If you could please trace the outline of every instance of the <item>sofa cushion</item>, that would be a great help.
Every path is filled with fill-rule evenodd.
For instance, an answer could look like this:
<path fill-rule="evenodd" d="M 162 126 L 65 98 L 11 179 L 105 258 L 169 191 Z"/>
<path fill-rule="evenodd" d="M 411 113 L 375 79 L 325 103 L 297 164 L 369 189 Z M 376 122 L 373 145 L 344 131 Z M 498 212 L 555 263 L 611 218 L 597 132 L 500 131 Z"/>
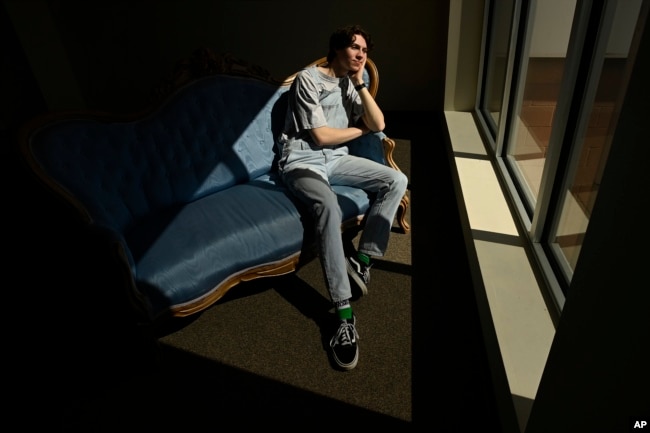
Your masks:
<path fill-rule="evenodd" d="M 266 175 L 252 181 L 217 192 L 171 210 L 157 213 L 144 220 L 126 234 L 126 240 L 130 246 L 134 267 L 134 275 L 139 288 L 151 301 L 151 308 L 154 316 L 170 308 L 176 308 L 210 294 L 223 282 L 247 269 L 279 261 L 301 251 L 303 247 L 304 227 L 298 205 L 285 189 L 274 181 L 272 176 Z M 361 190 L 345 187 L 336 187 L 344 214 L 343 219 L 357 218 L 368 210 L 368 196 Z"/>

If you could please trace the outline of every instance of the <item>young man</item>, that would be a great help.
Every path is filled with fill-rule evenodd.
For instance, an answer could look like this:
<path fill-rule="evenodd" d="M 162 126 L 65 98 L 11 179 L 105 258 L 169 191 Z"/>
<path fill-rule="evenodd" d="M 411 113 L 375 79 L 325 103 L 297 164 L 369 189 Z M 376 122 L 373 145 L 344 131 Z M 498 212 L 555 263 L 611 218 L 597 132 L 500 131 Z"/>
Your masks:
<path fill-rule="evenodd" d="M 364 84 L 363 75 L 368 53 L 373 46 L 370 35 L 357 25 L 336 30 L 330 37 L 327 63 L 323 66 L 312 66 L 299 72 L 289 92 L 289 107 L 284 131 L 280 137 L 281 155 L 279 166 L 283 181 L 293 194 L 307 206 L 314 218 L 317 242 L 326 285 L 340 321 L 338 329 L 330 341 L 333 358 L 340 368 L 347 370 L 356 367 L 359 354 L 356 321 L 350 302 L 352 293 L 348 273 L 365 295 L 370 276 L 370 257 L 384 255 L 388 242 L 392 223 L 407 186 L 407 179 L 404 174 L 392 168 L 364 158 L 349 155 L 346 143 L 370 132 L 378 132 L 384 130 L 384 115 Z M 342 214 L 331 185 L 354 185 L 376 195 L 358 244 L 358 252 L 346 258 L 341 233 Z"/>

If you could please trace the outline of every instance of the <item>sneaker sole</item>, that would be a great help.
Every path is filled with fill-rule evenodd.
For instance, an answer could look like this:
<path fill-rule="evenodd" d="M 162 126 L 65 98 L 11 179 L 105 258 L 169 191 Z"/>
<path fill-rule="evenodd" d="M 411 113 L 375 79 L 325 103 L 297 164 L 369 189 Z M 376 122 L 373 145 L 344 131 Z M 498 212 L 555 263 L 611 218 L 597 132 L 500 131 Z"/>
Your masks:
<path fill-rule="evenodd" d="M 355 282 L 360 289 L 361 289 L 362 295 L 367 295 L 368 291 L 367 287 L 365 283 L 354 269 L 346 259 L 346 266 L 348 274 Z"/>
<path fill-rule="evenodd" d="M 355 368 L 357 366 L 358 362 L 358 352 L 356 357 L 352 362 L 348 364 L 344 364 L 334 357 L 335 361 L 340 368 L 344 370 L 351 370 Z"/>

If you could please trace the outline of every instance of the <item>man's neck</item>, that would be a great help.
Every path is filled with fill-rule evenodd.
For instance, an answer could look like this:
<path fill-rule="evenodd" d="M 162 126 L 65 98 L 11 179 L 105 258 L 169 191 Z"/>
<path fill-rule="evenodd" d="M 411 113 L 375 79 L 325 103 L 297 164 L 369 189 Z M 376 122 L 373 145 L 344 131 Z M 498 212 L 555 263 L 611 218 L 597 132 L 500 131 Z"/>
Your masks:
<path fill-rule="evenodd" d="M 337 78 L 342 78 L 346 76 L 348 72 L 345 68 L 341 68 L 335 61 L 322 66 L 320 66 L 320 70 L 329 76 Z"/>

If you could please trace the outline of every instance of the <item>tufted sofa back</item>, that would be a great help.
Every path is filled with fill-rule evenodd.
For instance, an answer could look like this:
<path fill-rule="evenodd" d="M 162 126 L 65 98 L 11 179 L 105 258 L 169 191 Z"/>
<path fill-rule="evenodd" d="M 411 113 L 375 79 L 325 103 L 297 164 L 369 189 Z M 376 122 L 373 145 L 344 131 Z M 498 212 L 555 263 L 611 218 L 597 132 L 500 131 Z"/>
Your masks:
<path fill-rule="evenodd" d="M 121 121 L 107 120 L 100 116 L 89 117 L 75 116 L 48 123 L 29 136 L 29 148 L 31 164 L 48 179 L 56 179 L 54 187 L 61 190 L 92 222 L 123 233 L 140 219 L 159 210 L 177 207 L 206 195 L 258 177 L 274 169 L 276 156 L 274 142 L 283 124 L 286 107 L 284 95 L 288 87 L 247 77 L 227 75 L 212 75 L 193 82 L 174 93 L 160 108 L 137 120 Z"/>

